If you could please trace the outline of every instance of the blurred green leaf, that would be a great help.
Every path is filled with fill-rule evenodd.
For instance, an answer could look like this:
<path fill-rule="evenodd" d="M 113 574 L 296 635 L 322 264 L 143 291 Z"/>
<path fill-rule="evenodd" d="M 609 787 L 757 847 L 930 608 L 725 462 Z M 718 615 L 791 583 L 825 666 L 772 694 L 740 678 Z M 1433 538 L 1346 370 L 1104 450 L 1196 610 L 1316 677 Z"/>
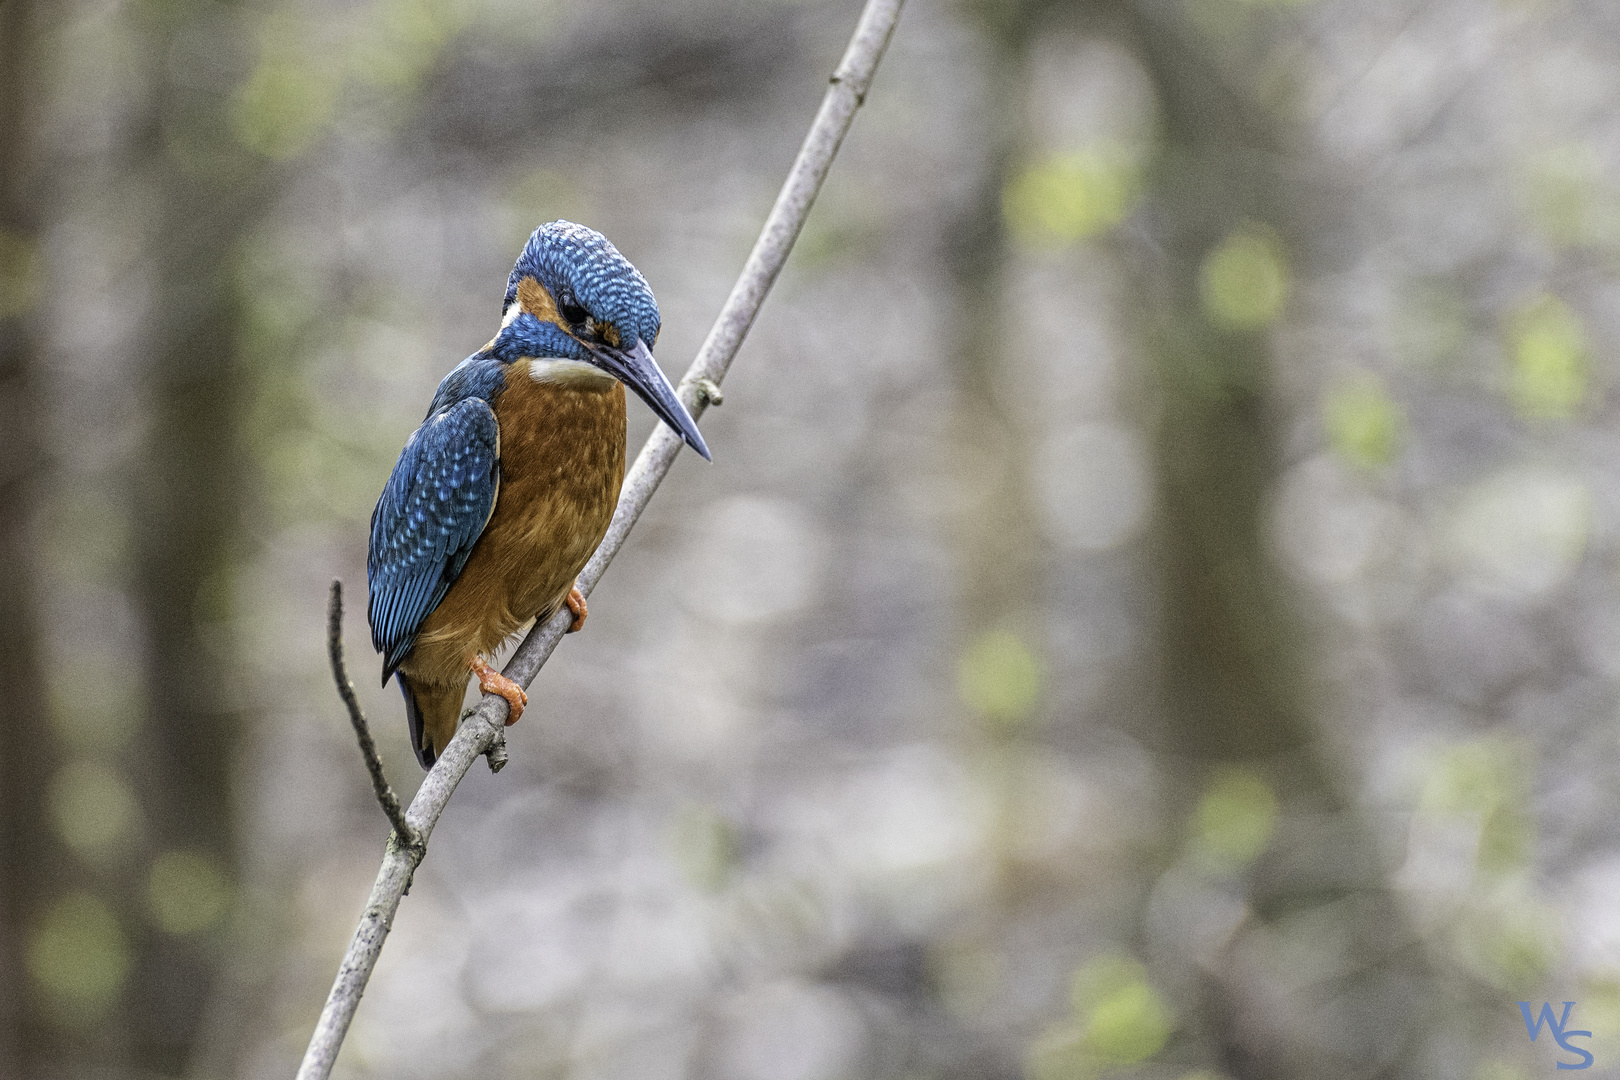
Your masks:
<path fill-rule="evenodd" d="M 11 318 L 23 314 L 31 308 L 39 295 L 41 270 L 36 246 L 26 238 L 0 227 L 0 319 Z"/>
<path fill-rule="evenodd" d="M 414 88 L 436 61 L 442 49 L 466 21 L 465 6 L 445 0 L 378 0 L 354 55 L 354 71 L 357 78 L 387 88 Z"/>
<path fill-rule="evenodd" d="M 740 858 L 741 842 L 735 826 L 712 808 L 692 806 L 680 814 L 675 823 L 673 838 L 674 852 L 678 863 L 691 883 L 707 891 L 714 891 L 724 886 L 733 874 Z"/>
<path fill-rule="evenodd" d="M 1456 925 L 1456 939 L 1460 957 L 1476 974 L 1499 988 L 1517 993 L 1526 992 L 1543 983 L 1558 961 L 1560 949 L 1560 918 L 1556 909 L 1531 897 L 1515 892 L 1496 894 L 1486 902 L 1472 907 Z"/>
<path fill-rule="evenodd" d="M 1574 142 L 1551 148 L 1528 156 L 1524 173 L 1524 194 L 1530 216 L 1550 241 L 1561 246 L 1595 244 L 1614 240 L 1618 205 L 1615 191 L 1605 181 L 1603 164 L 1596 149 L 1588 143 Z"/>
<path fill-rule="evenodd" d="M 1517 796 L 1523 789 L 1521 748 L 1496 738 L 1487 737 L 1450 746 L 1441 753 L 1431 771 L 1422 795 L 1421 807 L 1426 810 L 1454 813 L 1488 814 L 1505 801 Z"/>
<path fill-rule="evenodd" d="M 1086 1033 L 1086 1047 L 1100 1057 L 1112 1063 L 1133 1063 L 1151 1057 L 1163 1048 L 1172 1029 L 1169 1013 L 1159 995 L 1146 983 L 1137 983 L 1114 992 L 1092 1009 Z"/>
<path fill-rule="evenodd" d="M 1607 1038 L 1620 1033 L 1620 973 L 1610 970 L 1589 975 L 1584 983 L 1580 996 L 1583 1026 L 1593 1031 L 1597 1038 Z"/>
<path fill-rule="evenodd" d="M 162 853 L 153 863 L 147 879 L 147 898 L 149 910 L 156 925 L 167 933 L 178 935 L 193 934 L 215 925 L 227 913 L 231 900 L 231 888 L 225 875 L 209 857 L 199 852 L 171 851 Z"/>
<path fill-rule="evenodd" d="M 1497 1057 L 1482 1061 L 1477 1067 L 1473 1075 L 1473 1080 L 1529 1080 L 1530 1073 L 1518 1064 Z"/>
<path fill-rule="evenodd" d="M 1075 976 L 1072 993 L 1073 1003 L 1083 1036 L 1081 1044 L 1085 1051 L 1110 1064 L 1127 1064 L 1145 1060 L 1163 1048 L 1173 1028 L 1170 1012 L 1164 1002 L 1147 981 L 1145 969 L 1134 960 L 1116 955 L 1107 955 L 1088 962 Z"/>
<path fill-rule="evenodd" d="M 1060 247 L 1088 239 L 1118 225 L 1130 212 L 1141 196 L 1140 167 L 1134 155 L 1121 148 L 1094 148 L 1083 151 L 1059 154 L 1029 164 L 1010 181 L 1003 192 L 1003 215 L 1016 242 L 1037 249 Z"/>
<path fill-rule="evenodd" d="M 1071 1021 L 1050 1026 L 1031 1045 L 1026 1062 L 1025 1073 L 1029 1080 L 1090 1080 L 1100 1074 L 1102 1067 L 1095 1057 L 1085 1050 L 1082 1034 Z"/>
<path fill-rule="evenodd" d="M 128 786 L 115 771 L 97 762 L 79 758 L 71 760 L 52 777 L 48 798 L 53 824 L 64 842 L 80 856 L 94 861 L 108 857 L 116 846 L 134 837 L 140 821 L 138 805 Z"/>
<path fill-rule="evenodd" d="M 1077 1015 L 1084 1017 L 1101 1001 L 1117 991 L 1146 980 L 1146 971 L 1141 963 L 1129 957 L 1115 953 L 1106 953 L 1092 959 L 1076 971 L 1071 982 L 1071 1004 Z"/>
<path fill-rule="evenodd" d="M 1201 267 L 1199 282 L 1204 309 L 1214 323 L 1230 330 L 1255 330 L 1269 325 L 1280 315 L 1290 290 L 1290 273 L 1285 252 L 1279 239 L 1266 227 L 1250 224 L 1237 229 L 1206 256 Z"/>
<path fill-rule="evenodd" d="M 124 934 L 111 910 L 99 899 L 84 891 L 66 895 L 53 904 L 28 938 L 26 961 L 29 973 L 52 1004 L 64 1014 L 58 1019 L 71 1022 L 93 1019 L 115 1003 L 130 969 L 130 951 Z"/>
<path fill-rule="evenodd" d="M 1472 816 L 1479 822 L 1480 834 L 1475 863 L 1483 871 L 1500 874 L 1523 867 L 1533 851 L 1534 827 L 1528 812 L 1529 783 L 1526 749 L 1503 739 L 1488 737 L 1448 747 L 1434 764 L 1419 807 L 1425 812 Z"/>
<path fill-rule="evenodd" d="M 238 138 L 246 147 L 269 158 L 284 159 L 295 157 L 309 148 L 333 120 L 342 76 L 315 56 L 301 53 L 287 44 L 269 44 L 233 102 L 232 123 Z"/>
<path fill-rule="evenodd" d="M 1277 797 L 1266 782 L 1248 771 L 1240 769 L 1227 769 L 1218 774 L 1201 800 L 1194 814 L 1195 841 L 1206 851 L 1225 861 L 1241 866 L 1258 857 L 1268 846 L 1275 827 L 1278 810 Z"/>
<path fill-rule="evenodd" d="M 1324 418 L 1330 446 L 1341 457 L 1353 464 L 1369 469 L 1389 464 L 1395 457 L 1404 431 L 1404 417 L 1400 406 L 1391 399 L 1381 379 L 1371 374 L 1365 374 L 1330 391 L 1324 401 Z"/>
<path fill-rule="evenodd" d="M 1544 294 L 1523 305 L 1510 319 L 1508 330 L 1513 368 L 1511 389 L 1513 401 L 1521 415 L 1534 419 L 1554 419 L 1570 417 L 1584 401 L 1587 393 L 1588 347 L 1583 327 L 1574 312 L 1558 298 Z"/>
<path fill-rule="evenodd" d="M 1017 635 L 1009 631 L 989 631 L 976 640 L 963 656 L 959 664 L 958 683 L 961 696 L 966 704 L 998 725 L 1009 726 L 1021 723 L 1029 718 L 1039 698 L 1042 681 L 1041 663 Z"/>

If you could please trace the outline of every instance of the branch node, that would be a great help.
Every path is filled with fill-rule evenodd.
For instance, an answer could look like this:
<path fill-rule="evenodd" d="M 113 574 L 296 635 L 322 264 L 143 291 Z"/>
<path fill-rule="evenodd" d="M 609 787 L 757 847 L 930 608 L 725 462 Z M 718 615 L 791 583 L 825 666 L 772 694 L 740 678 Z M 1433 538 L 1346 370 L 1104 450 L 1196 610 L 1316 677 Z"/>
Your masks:
<path fill-rule="evenodd" d="M 713 380 L 709 378 L 700 378 L 694 385 L 700 399 L 705 405 L 718 407 L 723 404 L 724 398 L 719 385 Z"/>
<path fill-rule="evenodd" d="M 501 771 L 508 762 L 508 756 L 504 731 L 497 731 L 485 753 L 488 766 L 492 774 Z"/>
<path fill-rule="evenodd" d="M 347 676 L 342 643 L 342 582 L 334 579 L 330 590 L 328 616 L 328 647 L 330 663 L 339 694 L 345 705 L 372 782 L 375 797 L 392 826 L 399 843 L 412 854 L 414 861 L 418 862 L 425 851 L 425 843 L 418 831 L 409 824 L 399 800 L 386 779 L 380 757 L 359 703 L 352 683 Z"/>

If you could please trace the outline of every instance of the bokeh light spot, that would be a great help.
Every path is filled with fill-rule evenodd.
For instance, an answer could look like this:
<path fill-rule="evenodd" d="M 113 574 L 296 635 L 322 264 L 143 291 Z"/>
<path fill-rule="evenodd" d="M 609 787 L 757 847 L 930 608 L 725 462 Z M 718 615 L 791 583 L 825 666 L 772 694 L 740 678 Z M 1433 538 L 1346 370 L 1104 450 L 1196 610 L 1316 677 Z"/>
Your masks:
<path fill-rule="evenodd" d="M 107 856 L 115 846 L 133 837 L 139 821 L 138 805 L 128 786 L 114 771 L 99 763 L 84 759 L 74 759 L 57 772 L 51 781 L 48 798 L 52 822 L 65 843 L 82 857 L 95 860 Z"/>
<path fill-rule="evenodd" d="M 1095 236 L 1123 222 L 1140 197 L 1139 167 L 1131 154 L 1117 148 L 1097 148 L 1055 155 L 1029 165 L 1008 183 L 1003 193 L 1003 215 L 1014 238 L 1025 246 L 1038 249 L 1066 246 Z"/>
<path fill-rule="evenodd" d="M 161 854 L 153 863 L 147 880 L 147 899 L 150 913 L 157 926 L 169 934 L 184 935 L 199 932 L 216 924 L 228 910 L 232 898 L 228 879 L 210 858 L 197 852 L 171 851 Z"/>
<path fill-rule="evenodd" d="M 960 693 L 967 705 L 999 725 L 1012 726 L 1028 719 L 1040 695 L 1042 679 L 1040 663 L 1028 646 L 1014 632 L 1004 631 L 988 631 L 978 638 L 961 658 L 958 675 Z"/>
<path fill-rule="evenodd" d="M 1111 955 L 1092 960 L 1076 974 L 1072 992 L 1073 1004 L 1083 1030 L 1082 1046 L 1089 1053 L 1110 1064 L 1128 1064 L 1145 1060 L 1163 1048 L 1173 1028 L 1172 1017 L 1162 998 L 1147 981 L 1145 971 L 1140 964 L 1125 957 Z"/>
<path fill-rule="evenodd" d="M 691 884 L 707 891 L 717 891 L 727 883 L 736 867 L 741 853 L 741 843 L 736 826 L 711 808 L 692 806 L 678 816 L 674 824 L 672 841 L 677 861 Z"/>
<path fill-rule="evenodd" d="M 1207 255 L 1201 267 L 1199 281 L 1201 298 L 1205 311 L 1217 325 L 1230 330 L 1252 330 L 1266 327 L 1279 316 L 1290 290 L 1290 275 L 1285 253 L 1279 240 L 1268 228 L 1247 224 L 1231 234 Z"/>
<path fill-rule="evenodd" d="M 1519 414 L 1531 419 L 1557 419 L 1570 417 L 1587 398 L 1588 346 L 1580 320 L 1568 306 L 1555 297 L 1543 294 L 1521 307 L 1509 321 L 1512 367 L 1511 396 Z"/>
<path fill-rule="evenodd" d="M 1136 431 L 1121 424 L 1085 423 L 1052 434 L 1041 453 L 1035 477 L 1050 534 L 1058 543 L 1083 550 L 1106 550 L 1132 539 L 1147 521 L 1152 501 L 1152 476 L 1149 455 Z"/>
<path fill-rule="evenodd" d="M 130 955 L 126 939 L 114 915 L 102 901 L 87 893 L 76 892 L 59 899 L 47 912 L 28 940 L 26 962 L 31 976 L 52 1004 L 79 1019 L 104 1012 L 118 996 L 129 971 Z"/>
<path fill-rule="evenodd" d="M 1587 485 L 1578 478 L 1549 469 L 1511 469 L 1478 483 L 1465 497 L 1451 516 L 1447 536 L 1450 558 L 1471 586 L 1490 595 L 1526 598 L 1548 594 L 1568 579 L 1587 548 L 1591 527 L 1593 496 Z"/>
<path fill-rule="evenodd" d="M 1375 376 L 1365 375 L 1355 380 L 1343 384 L 1330 391 L 1324 402 L 1324 419 L 1330 447 L 1343 459 L 1362 468 L 1372 469 L 1389 464 L 1396 456 L 1404 430 L 1404 417 L 1400 406 L 1391 399 L 1382 381 Z"/>
<path fill-rule="evenodd" d="M 1278 809 L 1276 796 L 1267 783 L 1246 770 L 1230 769 L 1218 774 L 1201 800 L 1194 814 L 1195 836 L 1200 847 L 1224 861 L 1243 866 L 1259 856 L 1268 846 L 1275 827 Z"/>

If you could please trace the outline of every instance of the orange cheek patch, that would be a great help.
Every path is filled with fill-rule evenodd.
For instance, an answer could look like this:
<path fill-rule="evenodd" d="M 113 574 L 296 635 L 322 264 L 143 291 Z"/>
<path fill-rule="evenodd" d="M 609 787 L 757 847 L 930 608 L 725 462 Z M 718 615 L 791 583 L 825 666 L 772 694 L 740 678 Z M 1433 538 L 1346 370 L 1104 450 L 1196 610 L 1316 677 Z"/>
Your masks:
<path fill-rule="evenodd" d="M 531 276 L 526 276 L 519 281 L 517 293 L 520 309 L 543 321 L 563 325 L 555 300 L 546 288 Z"/>
<path fill-rule="evenodd" d="M 622 339 L 619 330 L 611 324 L 604 323 L 599 325 L 599 332 L 602 339 L 606 344 L 614 348 L 620 348 Z"/>

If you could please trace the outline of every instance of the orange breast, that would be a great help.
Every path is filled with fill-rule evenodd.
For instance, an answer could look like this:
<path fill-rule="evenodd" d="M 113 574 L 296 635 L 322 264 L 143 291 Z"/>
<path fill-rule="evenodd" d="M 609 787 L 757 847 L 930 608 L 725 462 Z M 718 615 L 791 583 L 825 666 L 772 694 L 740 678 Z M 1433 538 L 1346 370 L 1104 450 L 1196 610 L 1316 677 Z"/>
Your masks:
<path fill-rule="evenodd" d="M 474 652 L 488 654 L 530 620 L 555 612 L 605 533 L 617 501 L 624 474 L 626 429 L 625 388 L 616 381 L 579 380 L 540 383 L 530 377 L 528 360 L 509 366 L 506 389 L 495 402 L 501 474 L 494 511 L 457 580 L 423 626 L 411 654 L 401 666 L 411 677 L 430 682 L 466 681 L 466 659 Z"/>

